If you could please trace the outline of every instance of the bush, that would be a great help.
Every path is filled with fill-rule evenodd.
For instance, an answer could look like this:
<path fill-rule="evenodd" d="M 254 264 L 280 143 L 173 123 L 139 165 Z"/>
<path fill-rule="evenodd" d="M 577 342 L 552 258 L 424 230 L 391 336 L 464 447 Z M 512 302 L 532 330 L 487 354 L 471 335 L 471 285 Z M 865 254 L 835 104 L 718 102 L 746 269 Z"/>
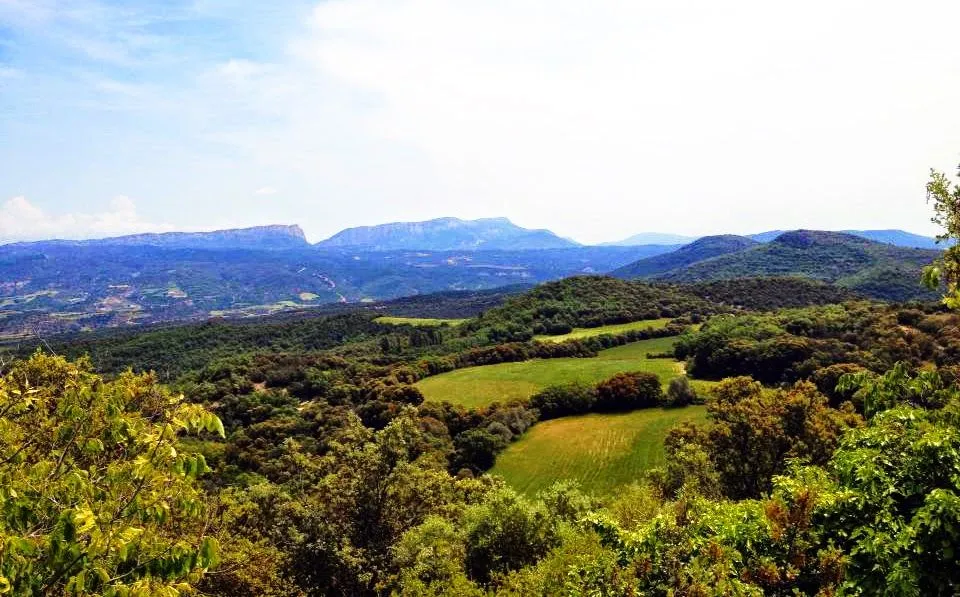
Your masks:
<path fill-rule="evenodd" d="M 539 410 L 540 414 L 540 420 L 546 420 L 560 417 L 586 413 L 592 410 L 597 400 L 597 393 L 595 388 L 583 383 L 572 383 L 568 384 L 548 387 L 531 397 L 530 406 Z"/>
<path fill-rule="evenodd" d="M 620 373 L 597 385 L 597 396 L 596 411 L 625 411 L 656 406 L 663 402 L 663 394 L 660 382 L 656 375 L 648 372 L 630 372 L 626 373 Z"/>
<path fill-rule="evenodd" d="M 466 431 L 457 436 L 454 441 L 456 450 L 456 463 L 455 468 L 461 468 L 465 467 L 477 472 L 489 470 L 495 462 L 496 455 L 505 448 L 508 443 L 504 438 L 485 429 L 478 429 L 474 428 Z"/>
<path fill-rule="evenodd" d="M 666 395 L 665 406 L 680 407 L 692 404 L 697 400 L 697 394 L 691 386 L 686 376 L 681 376 L 670 381 Z"/>

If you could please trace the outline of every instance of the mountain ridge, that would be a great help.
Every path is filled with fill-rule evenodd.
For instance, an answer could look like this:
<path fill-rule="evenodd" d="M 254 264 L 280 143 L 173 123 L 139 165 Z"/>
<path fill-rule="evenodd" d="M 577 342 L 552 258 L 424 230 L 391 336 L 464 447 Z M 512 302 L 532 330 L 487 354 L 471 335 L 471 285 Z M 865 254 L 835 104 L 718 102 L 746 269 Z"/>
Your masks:
<path fill-rule="evenodd" d="M 376 225 L 347 228 L 315 244 L 319 248 L 360 248 L 373 251 L 408 250 L 480 250 L 503 249 L 519 250 L 568 248 L 580 246 L 577 242 L 562 238 L 547 229 L 528 229 L 516 225 L 506 218 L 484 218 L 472 220 L 445 217 L 425 221 L 407 222 L 395 222 Z"/>
<path fill-rule="evenodd" d="M 276 224 L 198 232 L 188 232 L 176 231 L 152 233 L 143 233 L 93 239 L 56 239 L 8 243 L 0 246 L 76 246 L 80 247 L 117 245 L 130 246 L 151 246 L 173 248 L 199 248 L 222 249 L 245 248 L 264 248 L 283 249 L 310 246 L 300 225 L 282 225 Z"/>
<path fill-rule="evenodd" d="M 890 300 L 934 300 L 937 294 L 922 287 L 920 283 L 921 269 L 939 255 L 938 251 L 926 249 L 900 247 L 870 240 L 856 235 L 839 232 L 804 230 L 784 232 L 768 243 L 759 244 L 734 252 L 708 258 L 676 269 L 647 276 L 648 279 L 679 283 L 702 282 L 761 276 L 800 276 L 832 283 L 874 298 Z"/>
<path fill-rule="evenodd" d="M 611 275 L 623 278 L 639 278 L 668 272 L 703 260 L 738 251 L 759 244 L 750 238 L 734 235 L 716 235 L 702 237 L 671 252 L 645 258 L 613 271 Z"/>

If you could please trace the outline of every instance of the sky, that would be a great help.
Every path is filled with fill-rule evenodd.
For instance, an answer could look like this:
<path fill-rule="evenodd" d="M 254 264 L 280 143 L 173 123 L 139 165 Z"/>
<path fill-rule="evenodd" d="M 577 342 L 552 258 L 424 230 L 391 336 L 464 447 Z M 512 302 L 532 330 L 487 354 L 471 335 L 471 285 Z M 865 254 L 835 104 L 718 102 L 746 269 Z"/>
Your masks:
<path fill-rule="evenodd" d="M 99 237 L 147 231 L 199 230 L 267 224 L 299 224 L 313 242 L 347 227 L 449 216 L 468 218 L 504 216 L 525 227 L 545 228 L 583 242 L 611 241 L 646 230 L 696 235 L 801 228 L 834 229 L 898 228 L 933 234 L 923 188 L 932 167 L 955 175 L 960 158 L 960 1 L 816 0 L 789 3 L 755 0 L 622 0 L 351 0 L 247 2 L 216 0 L 0 0 L 0 240 Z"/>

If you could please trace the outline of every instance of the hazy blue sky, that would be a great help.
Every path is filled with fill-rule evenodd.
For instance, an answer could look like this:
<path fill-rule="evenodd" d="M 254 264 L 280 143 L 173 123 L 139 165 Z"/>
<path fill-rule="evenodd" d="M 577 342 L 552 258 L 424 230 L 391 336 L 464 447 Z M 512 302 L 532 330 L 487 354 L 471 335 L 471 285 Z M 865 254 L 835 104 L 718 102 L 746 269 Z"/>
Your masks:
<path fill-rule="evenodd" d="M 931 166 L 954 173 L 960 158 L 960 2 L 953 0 L 670 1 L 541 0 L 362 0 L 230 2 L 219 0 L 0 0 L 0 240 L 57 236 L 99 236 L 147 230 L 198 229 L 271 223 L 300 223 L 313 241 L 349 226 L 452 215 L 462 217 L 507 216 L 523 226 L 549 228 L 582 241 L 612 240 L 647 229 L 684 233 L 751 232 L 774 228 L 898 228 L 932 233 L 922 189 Z"/>

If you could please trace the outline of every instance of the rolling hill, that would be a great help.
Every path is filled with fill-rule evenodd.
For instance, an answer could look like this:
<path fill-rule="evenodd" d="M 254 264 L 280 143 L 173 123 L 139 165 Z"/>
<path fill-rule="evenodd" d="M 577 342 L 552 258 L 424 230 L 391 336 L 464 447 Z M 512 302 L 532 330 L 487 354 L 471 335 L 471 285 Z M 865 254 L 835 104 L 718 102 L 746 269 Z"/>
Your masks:
<path fill-rule="evenodd" d="M 613 271 L 612 275 L 623 278 L 632 278 L 647 277 L 681 268 L 699 261 L 738 251 L 759 244 L 750 238 L 732 235 L 720 235 L 703 237 L 672 252 L 662 254 L 643 259 Z"/>
<path fill-rule="evenodd" d="M 323 248 L 346 247 L 371 251 L 414 250 L 444 251 L 449 250 L 488 250 L 492 249 L 509 250 L 552 249 L 576 247 L 578 243 L 558 236 L 548 230 L 535 230 L 519 227 L 505 218 L 489 218 L 473 220 L 463 220 L 456 218 L 440 218 L 421 222 L 403 222 L 348 228 L 316 245 Z"/>
<path fill-rule="evenodd" d="M 930 237 L 916 234 L 897 229 L 884 229 L 882 230 L 844 230 L 839 232 L 856 236 L 877 242 L 908 248 L 942 249 L 944 245 L 938 245 L 935 239 Z M 787 231 L 783 230 L 772 230 L 760 233 L 748 235 L 751 239 L 761 242 L 770 242 Z"/>
<path fill-rule="evenodd" d="M 876 242 L 846 233 L 800 230 L 781 234 L 770 242 L 749 247 L 739 251 L 703 260 L 669 271 L 648 276 L 653 279 L 675 282 L 698 282 L 762 276 L 800 276 L 830 282 L 870 297 L 891 300 L 932 299 L 937 295 L 921 287 L 919 280 L 922 267 L 928 264 L 938 255 L 938 251 L 900 247 Z"/>

